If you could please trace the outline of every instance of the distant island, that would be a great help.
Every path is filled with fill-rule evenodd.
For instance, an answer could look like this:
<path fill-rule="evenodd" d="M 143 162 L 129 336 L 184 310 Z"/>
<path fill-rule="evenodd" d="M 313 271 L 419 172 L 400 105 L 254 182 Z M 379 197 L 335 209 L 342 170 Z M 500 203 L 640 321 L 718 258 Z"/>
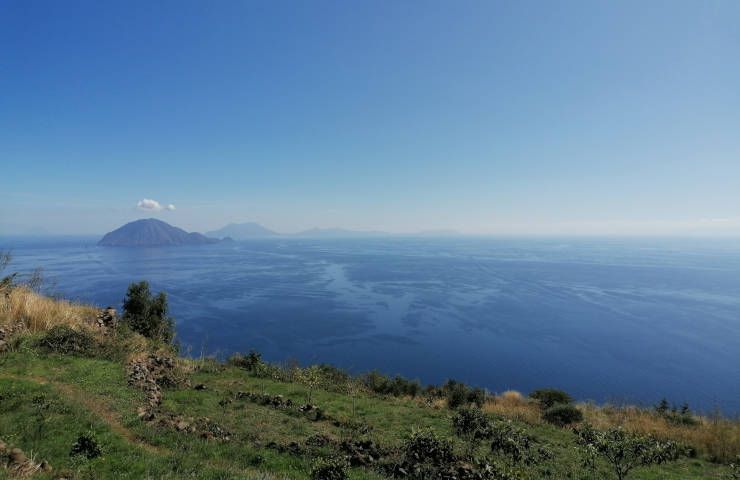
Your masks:
<path fill-rule="evenodd" d="M 229 237 L 234 240 L 245 240 L 258 238 L 275 237 L 288 238 L 292 237 L 324 239 L 345 238 L 395 237 L 437 237 L 460 236 L 459 232 L 452 230 L 429 230 L 403 234 L 372 230 L 353 230 L 341 228 L 313 228 L 294 233 L 283 233 L 272 230 L 256 222 L 246 222 L 242 223 L 231 223 L 219 229 L 206 232 L 207 237 L 223 239 Z"/>
<path fill-rule="evenodd" d="M 258 237 L 268 237 L 280 235 L 280 234 L 254 222 L 239 223 L 231 223 L 217 230 L 206 232 L 207 237 L 221 238 L 228 237 L 235 240 L 239 240 Z"/>
<path fill-rule="evenodd" d="M 211 238 L 196 232 L 189 232 L 160 220 L 152 218 L 137 220 L 126 224 L 119 228 L 108 233 L 98 242 L 98 246 L 131 246 L 136 247 L 163 246 L 198 245 L 218 243 L 219 239 Z"/>

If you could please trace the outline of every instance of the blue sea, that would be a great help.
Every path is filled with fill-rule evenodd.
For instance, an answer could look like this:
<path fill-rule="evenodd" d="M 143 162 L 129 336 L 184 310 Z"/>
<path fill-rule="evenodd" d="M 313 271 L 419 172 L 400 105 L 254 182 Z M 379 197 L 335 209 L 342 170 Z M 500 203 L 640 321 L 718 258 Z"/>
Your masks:
<path fill-rule="evenodd" d="M 452 377 L 499 393 L 510 388 L 525 392 L 541 387 L 559 387 L 581 400 L 652 405 L 664 397 L 705 412 L 718 408 L 730 415 L 740 414 L 740 240 L 635 239 L 522 239 L 480 238 L 267 239 L 194 247 L 140 248 L 99 248 L 92 237 L 40 238 L 0 238 L 0 249 L 13 249 L 13 269 L 26 272 L 42 266 L 49 290 L 70 298 L 120 307 L 128 283 L 147 278 L 155 290 L 167 291 L 180 342 L 194 356 L 203 352 L 224 357 L 235 351 L 260 350 L 269 361 L 329 362 L 357 373 L 374 369 L 435 384 Z"/>

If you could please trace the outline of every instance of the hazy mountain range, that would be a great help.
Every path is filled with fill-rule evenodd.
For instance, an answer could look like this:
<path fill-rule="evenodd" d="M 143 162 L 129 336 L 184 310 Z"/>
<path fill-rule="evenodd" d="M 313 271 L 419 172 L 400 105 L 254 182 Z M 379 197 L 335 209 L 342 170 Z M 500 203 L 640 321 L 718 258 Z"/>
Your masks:
<path fill-rule="evenodd" d="M 325 238 L 358 238 L 392 236 L 400 235 L 382 231 L 370 230 L 354 230 L 339 228 L 313 228 L 295 233 L 280 233 L 269 229 L 255 222 L 246 222 L 244 223 L 232 223 L 220 229 L 212 231 L 206 232 L 206 236 L 218 238 L 229 237 L 235 240 L 242 240 L 251 238 L 279 236 L 288 237 Z M 459 235 L 458 232 L 451 230 L 437 230 L 433 231 L 424 231 L 413 234 L 416 236 L 450 236 Z"/>
<path fill-rule="evenodd" d="M 267 237 L 280 235 L 278 233 L 266 228 L 258 223 L 252 222 L 246 222 L 241 224 L 231 223 L 217 230 L 206 232 L 205 235 L 210 237 L 219 238 L 230 237 L 237 240 L 241 239 L 257 237 Z"/>
<path fill-rule="evenodd" d="M 333 238 L 359 238 L 393 236 L 391 233 L 379 231 L 360 231 L 337 228 L 315 228 L 292 234 L 282 234 L 269 229 L 255 222 L 231 223 L 218 230 L 208 231 L 205 235 L 195 232 L 189 232 L 160 220 L 151 218 L 130 222 L 115 230 L 106 234 L 97 244 L 103 246 L 145 246 L 196 245 L 216 243 L 221 241 L 240 240 L 259 238 L 278 237 Z M 414 235 L 425 236 L 450 236 L 459 234 L 453 231 L 452 230 L 420 232 Z"/>

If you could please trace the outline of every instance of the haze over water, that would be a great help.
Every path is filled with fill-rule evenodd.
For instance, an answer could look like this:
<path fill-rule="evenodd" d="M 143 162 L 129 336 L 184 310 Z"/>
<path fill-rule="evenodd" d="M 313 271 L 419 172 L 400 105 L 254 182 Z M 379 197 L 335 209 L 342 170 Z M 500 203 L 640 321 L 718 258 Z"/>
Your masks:
<path fill-rule="evenodd" d="M 329 362 L 357 373 L 373 369 L 436 383 L 455 378 L 499 392 L 510 388 L 524 391 L 547 386 L 561 387 L 580 399 L 651 404 L 663 397 L 706 411 L 718 406 L 727 414 L 740 414 L 740 242 L 733 240 L 612 239 L 388 238 L 339 240 L 273 239 L 194 247 L 144 248 L 106 248 L 94 246 L 98 238 L 30 239 L 2 238 L 2 248 L 13 248 L 13 270 L 28 271 L 41 266 L 56 292 L 66 297 L 119 307 L 129 282 L 145 279 L 168 294 L 180 342 L 196 356 L 202 351 L 224 357 L 234 351 L 260 350 L 269 361 Z"/>

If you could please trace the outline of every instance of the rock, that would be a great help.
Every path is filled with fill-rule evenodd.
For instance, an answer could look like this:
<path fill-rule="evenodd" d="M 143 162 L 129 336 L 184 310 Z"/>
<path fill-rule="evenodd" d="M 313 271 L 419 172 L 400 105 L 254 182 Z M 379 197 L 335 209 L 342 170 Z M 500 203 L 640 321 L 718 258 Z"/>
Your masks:
<path fill-rule="evenodd" d="M 14 448 L 9 451 L 10 462 L 19 465 L 24 463 L 28 460 L 26 456 L 20 448 Z"/>
<path fill-rule="evenodd" d="M 96 318 L 97 323 L 99 327 L 107 329 L 113 329 L 117 326 L 118 320 L 117 313 L 116 309 L 110 306 L 105 309 L 99 312 Z"/>

